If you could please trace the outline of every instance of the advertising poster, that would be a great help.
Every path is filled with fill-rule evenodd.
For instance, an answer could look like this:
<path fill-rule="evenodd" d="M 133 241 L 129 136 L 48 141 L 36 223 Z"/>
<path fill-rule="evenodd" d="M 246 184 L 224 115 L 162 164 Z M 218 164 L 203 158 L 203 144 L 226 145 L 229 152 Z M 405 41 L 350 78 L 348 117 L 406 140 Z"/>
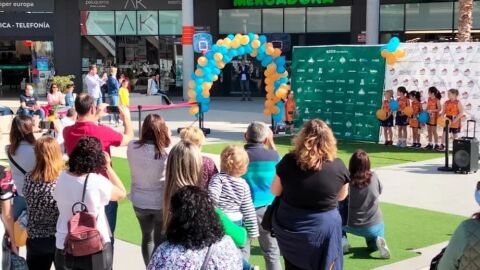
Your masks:
<path fill-rule="evenodd" d="M 338 139 L 367 141 L 378 142 L 379 136 L 379 123 L 375 116 L 376 112 L 381 106 L 384 79 L 385 61 L 380 55 L 378 46 L 320 46 L 318 47 L 294 47 L 293 51 L 292 72 L 292 88 L 294 92 L 298 113 L 295 123 L 297 127 L 310 119 L 319 118 L 325 121 L 333 130 Z"/>
<path fill-rule="evenodd" d="M 416 90 L 421 92 L 424 100 L 428 99 L 428 88 L 434 86 L 438 88 L 442 94 L 442 104 L 446 101 L 448 90 L 454 88 L 459 90 L 460 94 L 459 98 L 464 107 L 466 117 L 463 120 L 462 131 L 465 131 L 466 121 L 468 119 L 480 120 L 480 89 L 479 85 L 480 73 L 480 43 L 456 43 L 409 43 L 401 44 L 401 48 L 405 49 L 406 53 L 406 57 L 398 60 L 394 65 L 386 65 L 385 74 L 385 89 L 392 89 L 396 90 L 399 86 L 405 86 L 408 91 Z"/>

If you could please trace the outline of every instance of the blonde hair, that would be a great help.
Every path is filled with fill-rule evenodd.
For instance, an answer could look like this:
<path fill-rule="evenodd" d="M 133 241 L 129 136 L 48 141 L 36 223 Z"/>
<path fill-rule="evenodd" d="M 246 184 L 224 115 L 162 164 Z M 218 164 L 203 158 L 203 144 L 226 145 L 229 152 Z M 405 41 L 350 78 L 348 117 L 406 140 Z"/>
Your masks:
<path fill-rule="evenodd" d="M 166 171 L 166 177 L 163 201 L 163 228 L 165 228 L 169 221 L 170 215 L 170 203 L 171 197 L 175 194 L 177 190 L 185 186 L 201 186 L 202 180 L 202 159 L 199 148 L 191 142 L 178 142 L 171 150 L 168 156 Z"/>
<path fill-rule="evenodd" d="M 188 127 L 181 130 L 180 135 L 181 140 L 185 142 L 190 142 L 194 144 L 199 147 L 203 145 L 205 141 L 205 137 L 203 132 L 200 128 L 196 127 Z"/>
<path fill-rule="evenodd" d="M 393 98 L 394 92 L 394 91 L 390 89 L 389 90 L 385 90 L 384 94 L 385 92 L 385 96 L 387 94 L 390 94 Z"/>
<path fill-rule="evenodd" d="M 62 152 L 60 146 L 54 138 L 47 136 L 43 136 L 36 141 L 34 149 L 36 162 L 34 169 L 30 173 L 32 180 L 37 181 L 52 182 L 56 181 L 65 166 L 65 162 L 63 160 Z"/>
<path fill-rule="evenodd" d="M 221 156 L 221 171 L 229 175 L 234 176 L 240 176 L 246 173 L 249 162 L 249 158 L 247 152 L 241 147 L 237 145 L 229 145 L 222 151 Z"/>
<path fill-rule="evenodd" d="M 322 165 L 325 161 L 332 161 L 336 158 L 337 150 L 337 142 L 332 131 L 324 121 L 318 119 L 314 119 L 305 123 L 299 133 L 295 137 L 293 141 L 294 143 L 294 150 L 292 151 L 296 158 L 298 164 L 302 170 L 317 170 L 321 169 Z"/>

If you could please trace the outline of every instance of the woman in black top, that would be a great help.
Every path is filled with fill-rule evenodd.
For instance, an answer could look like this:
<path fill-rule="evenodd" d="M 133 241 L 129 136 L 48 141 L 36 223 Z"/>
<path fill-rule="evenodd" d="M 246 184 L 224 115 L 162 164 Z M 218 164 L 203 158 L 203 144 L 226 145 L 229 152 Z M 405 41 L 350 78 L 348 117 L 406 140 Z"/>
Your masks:
<path fill-rule="evenodd" d="M 330 128 L 322 120 L 314 119 L 305 123 L 302 129 L 294 139 L 294 150 L 283 158 L 276 167 L 276 175 L 270 191 L 275 195 L 281 197 L 280 204 L 273 218 L 273 229 L 277 237 L 279 246 L 284 257 L 286 269 L 325 270 L 343 270 L 343 255 L 341 243 L 342 232 L 341 223 L 341 218 L 337 209 L 338 200 L 344 200 L 348 193 L 349 172 L 343 162 L 336 157 L 337 149 L 336 140 Z"/>

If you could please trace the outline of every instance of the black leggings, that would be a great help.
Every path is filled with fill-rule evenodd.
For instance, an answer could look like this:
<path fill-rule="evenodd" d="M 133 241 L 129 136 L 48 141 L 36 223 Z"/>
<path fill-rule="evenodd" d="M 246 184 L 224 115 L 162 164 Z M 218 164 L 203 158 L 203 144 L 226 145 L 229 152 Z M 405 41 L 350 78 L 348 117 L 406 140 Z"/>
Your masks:
<path fill-rule="evenodd" d="M 164 235 L 162 235 L 162 231 L 163 219 L 162 210 L 141 209 L 134 207 L 135 213 L 140 225 L 142 233 L 142 254 L 144 261 L 145 265 L 147 266 L 154 251 L 161 243 L 165 241 Z"/>
<path fill-rule="evenodd" d="M 27 255 L 26 261 L 29 269 L 50 270 L 55 258 L 55 241 L 56 243 L 55 237 L 49 237 L 47 238 L 38 238 L 34 239 L 28 238 L 26 243 Z"/>
<path fill-rule="evenodd" d="M 291 263 L 286 259 L 284 257 L 285 269 L 286 270 L 304 270 L 306 269 L 300 268 Z"/>
<path fill-rule="evenodd" d="M 113 265 L 113 251 L 111 243 L 106 243 L 103 250 L 97 253 L 87 256 L 75 257 L 71 255 L 66 254 L 64 250 L 56 249 L 55 256 L 55 269 L 58 270 L 111 270 Z"/>

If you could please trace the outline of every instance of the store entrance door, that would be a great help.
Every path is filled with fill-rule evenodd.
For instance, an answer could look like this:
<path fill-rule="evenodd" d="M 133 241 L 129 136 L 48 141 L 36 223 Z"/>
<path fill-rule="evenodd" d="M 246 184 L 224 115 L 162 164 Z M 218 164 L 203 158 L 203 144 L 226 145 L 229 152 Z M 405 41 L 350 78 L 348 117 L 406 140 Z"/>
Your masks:
<path fill-rule="evenodd" d="M 9 97 L 19 96 L 22 92 L 26 83 L 32 83 L 39 96 L 46 95 L 49 79 L 54 76 L 53 53 L 53 41 L 13 40 L 0 40 L 0 96 Z"/>

